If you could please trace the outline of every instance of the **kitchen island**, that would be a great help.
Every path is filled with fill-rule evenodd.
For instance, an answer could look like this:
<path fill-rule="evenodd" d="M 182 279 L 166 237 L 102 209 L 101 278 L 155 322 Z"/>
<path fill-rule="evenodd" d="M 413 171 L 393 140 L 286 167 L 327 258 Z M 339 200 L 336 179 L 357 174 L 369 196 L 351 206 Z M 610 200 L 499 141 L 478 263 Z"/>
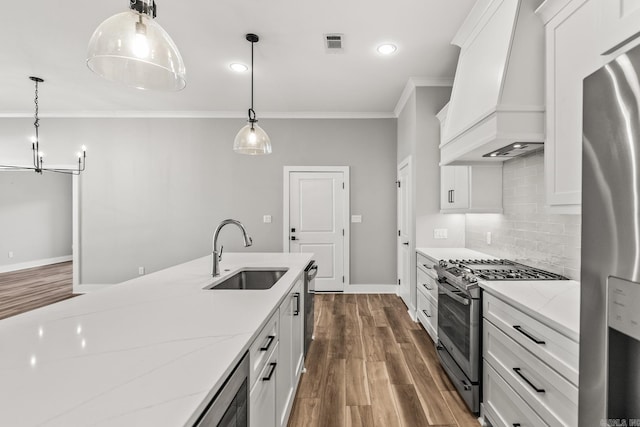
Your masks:
<path fill-rule="evenodd" d="M 87 426 L 139 425 L 170 426 L 190 425 L 201 412 L 301 275 L 312 255 L 273 253 L 224 254 L 220 266 L 223 274 L 216 281 L 232 275 L 241 268 L 284 268 L 289 270 L 270 290 L 203 290 L 214 281 L 210 274 L 211 257 L 207 256 L 101 290 L 0 321 L 0 425 L 21 426 Z"/>

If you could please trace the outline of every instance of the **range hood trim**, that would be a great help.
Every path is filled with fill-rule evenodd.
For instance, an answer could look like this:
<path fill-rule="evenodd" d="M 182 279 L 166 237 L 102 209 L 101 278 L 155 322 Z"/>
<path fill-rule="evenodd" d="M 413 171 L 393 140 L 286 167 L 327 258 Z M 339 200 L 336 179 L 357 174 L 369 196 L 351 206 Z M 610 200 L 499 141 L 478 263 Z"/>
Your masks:
<path fill-rule="evenodd" d="M 501 73 L 497 96 L 497 102 L 471 120 L 468 109 L 465 117 L 456 115 L 456 110 L 461 104 L 463 98 L 460 87 L 465 87 L 464 83 L 456 89 L 455 78 L 451 100 L 455 102 L 456 91 L 458 107 L 452 103 L 448 111 L 447 121 L 455 120 L 457 124 L 446 124 L 441 146 L 441 165 L 461 165 L 509 160 L 503 157 L 483 158 L 484 154 L 494 151 L 515 142 L 545 143 L 544 68 L 544 29 L 539 19 L 534 13 L 536 0 L 518 0 L 517 10 L 511 27 L 509 45 L 506 51 L 506 57 L 500 60 L 504 67 Z M 452 43 L 461 46 L 461 58 L 466 53 L 464 49 L 472 46 L 475 39 L 494 17 L 496 10 L 509 0 L 479 0 L 476 4 L 454 38 Z M 535 54 L 541 55 L 540 70 L 531 70 L 519 50 L 533 46 Z M 468 78 L 469 72 L 477 64 L 468 61 L 464 66 Z M 529 85 L 531 90 L 519 90 L 519 86 Z M 503 20 L 502 29 L 506 32 L 507 25 Z M 471 92 L 465 91 L 467 96 L 474 96 Z"/>

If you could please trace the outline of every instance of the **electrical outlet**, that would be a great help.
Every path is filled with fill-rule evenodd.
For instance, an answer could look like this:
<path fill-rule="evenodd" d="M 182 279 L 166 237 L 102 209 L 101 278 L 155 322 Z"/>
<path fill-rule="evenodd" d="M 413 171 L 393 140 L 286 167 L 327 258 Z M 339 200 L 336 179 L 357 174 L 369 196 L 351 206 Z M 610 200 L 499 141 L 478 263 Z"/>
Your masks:
<path fill-rule="evenodd" d="M 492 241 L 492 233 L 490 232 L 486 232 L 486 243 L 487 245 L 491 245 Z"/>
<path fill-rule="evenodd" d="M 354 223 L 362 223 L 362 215 L 352 215 L 351 218 L 351 222 Z"/>
<path fill-rule="evenodd" d="M 263 218 L 263 223 L 271 223 L 272 221 L 272 216 L 270 215 L 264 215 Z"/>
<path fill-rule="evenodd" d="M 14 253 L 13 251 L 9 251 L 8 254 L 8 258 L 12 258 L 14 257 Z"/>
<path fill-rule="evenodd" d="M 145 267 L 139 267 L 138 270 L 138 274 L 140 275 L 144 275 L 145 273 Z"/>
<path fill-rule="evenodd" d="M 434 239 L 447 239 L 448 237 L 448 229 L 434 229 Z"/>

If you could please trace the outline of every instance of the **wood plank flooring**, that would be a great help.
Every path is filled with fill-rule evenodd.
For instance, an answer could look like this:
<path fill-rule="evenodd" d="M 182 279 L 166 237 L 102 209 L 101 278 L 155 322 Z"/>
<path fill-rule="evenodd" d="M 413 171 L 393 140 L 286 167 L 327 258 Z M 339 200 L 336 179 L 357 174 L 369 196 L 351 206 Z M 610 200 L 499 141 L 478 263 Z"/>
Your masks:
<path fill-rule="evenodd" d="M 73 297 L 72 288 L 72 262 L 60 263 L 12 272 L 0 273 L 0 319 L 12 316 Z"/>
<path fill-rule="evenodd" d="M 392 295 L 373 295 L 315 294 L 315 339 L 310 348 L 306 363 L 307 372 L 302 375 L 289 422 L 289 427 L 325 427 L 329 426 L 352 427 L 410 427 L 435 426 L 478 427 L 480 422 L 466 407 L 438 362 L 433 343 L 424 329 L 410 319 L 406 307 L 399 297 Z"/>

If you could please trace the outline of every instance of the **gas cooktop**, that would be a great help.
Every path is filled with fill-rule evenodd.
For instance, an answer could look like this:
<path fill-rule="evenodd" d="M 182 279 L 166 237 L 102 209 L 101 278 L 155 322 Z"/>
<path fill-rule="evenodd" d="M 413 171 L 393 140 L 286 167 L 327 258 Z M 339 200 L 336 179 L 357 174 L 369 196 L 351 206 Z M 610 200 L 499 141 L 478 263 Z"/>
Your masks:
<path fill-rule="evenodd" d="M 463 277 L 468 281 L 473 281 L 473 278 L 485 280 L 500 281 L 537 280 L 569 280 L 563 276 L 505 259 L 464 259 L 458 260 L 441 261 L 441 267 L 453 276 Z"/>

